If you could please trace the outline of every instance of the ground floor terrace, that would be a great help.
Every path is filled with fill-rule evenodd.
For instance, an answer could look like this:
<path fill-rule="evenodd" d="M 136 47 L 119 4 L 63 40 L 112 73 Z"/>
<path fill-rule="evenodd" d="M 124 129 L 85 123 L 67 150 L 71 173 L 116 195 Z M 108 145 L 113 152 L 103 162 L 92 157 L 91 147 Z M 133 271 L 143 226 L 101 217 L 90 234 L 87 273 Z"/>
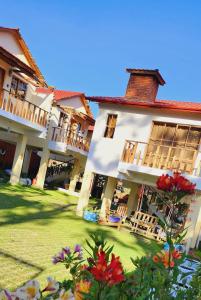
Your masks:
<path fill-rule="evenodd" d="M 47 187 L 60 187 L 76 195 L 80 188 L 86 160 L 86 156 L 79 153 L 79 149 L 76 151 L 72 149 L 67 149 L 64 151 L 57 151 L 53 149 L 50 149 L 45 139 L 36 138 L 0 130 L 0 180 L 2 180 L 3 175 L 7 175 L 7 180 L 12 184 L 16 184 L 18 183 L 31 185 L 32 184 L 40 188 Z"/>
<path fill-rule="evenodd" d="M 119 231 L 115 228 L 105 227 L 86 221 L 75 215 L 78 198 L 64 194 L 58 191 L 41 190 L 30 187 L 14 186 L 6 184 L 0 184 L 0 263 L 1 269 L 0 284 L 0 288 L 4 288 L 13 289 L 32 278 L 40 279 L 43 285 L 47 276 L 52 276 L 59 280 L 68 275 L 63 266 L 57 265 L 53 265 L 51 261 L 53 255 L 59 252 L 62 247 L 67 246 L 73 246 L 78 243 L 85 245 L 85 240 L 91 232 L 102 231 L 107 238 L 110 244 L 114 244 L 114 253 L 120 256 L 127 270 L 132 267 L 130 257 L 136 258 L 146 254 L 148 255 L 159 250 L 160 246 L 156 242 L 141 238 L 123 230 Z M 91 200 L 91 206 L 95 202 Z"/>
<path fill-rule="evenodd" d="M 77 209 L 77 214 L 81 216 L 85 211 L 90 200 L 90 196 L 98 196 L 101 200 L 99 216 L 99 221 L 100 225 L 115 226 L 118 228 L 126 227 L 132 232 L 142 236 L 162 242 L 166 242 L 166 235 L 161 224 L 173 222 L 175 235 L 179 235 L 187 227 L 187 232 L 184 241 L 187 253 L 192 248 L 196 248 L 200 247 L 201 241 L 201 190 L 197 188 L 195 194 L 186 196 L 176 206 L 173 213 L 171 205 L 164 203 L 164 194 L 156 188 L 156 183 L 158 176 L 153 176 L 149 174 L 140 175 L 136 174 L 132 175 L 129 179 L 122 178 L 121 176 L 118 178 L 96 174 L 92 172 L 85 171 Z M 120 218 L 120 224 L 116 218 Z"/>

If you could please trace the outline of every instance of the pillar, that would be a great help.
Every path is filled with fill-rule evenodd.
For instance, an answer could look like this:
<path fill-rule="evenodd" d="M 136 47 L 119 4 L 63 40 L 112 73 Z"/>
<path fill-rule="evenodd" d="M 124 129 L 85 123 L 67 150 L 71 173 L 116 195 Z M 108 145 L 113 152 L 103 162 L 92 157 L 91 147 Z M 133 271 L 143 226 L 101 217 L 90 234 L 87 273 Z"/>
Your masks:
<path fill-rule="evenodd" d="M 137 204 L 138 204 L 137 200 L 138 186 L 136 183 L 132 182 L 131 183 L 129 187 L 130 187 L 130 193 L 129 195 L 127 204 L 128 208 L 128 215 L 129 217 L 131 213 L 137 209 Z"/>
<path fill-rule="evenodd" d="M 28 148 L 28 150 L 26 147 L 24 158 L 22 169 L 22 173 L 27 174 L 28 174 L 29 167 L 30 163 L 31 153 L 32 155 L 32 149 Z"/>
<path fill-rule="evenodd" d="M 27 136 L 23 135 L 20 135 L 17 139 L 17 143 L 14 157 L 13 164 L 11 172 L 10 182 L 13 186 L 14 185 L 18 183 L 19 183 L 21 173 L 22 169 L 23 162 L 26 146 L 27 140 Z"/>
<path fill-rule="evenodd" d="M 80 163 L 78 159 L 75 159 L 73 169 L 71 173 L 70 179 L 69 190 L 69 191 L 73 191 L 74 193 L 76 185 L 76 184 L 79 178 L 80 172 Z"/>
<path fill-rule="evenodd" d="M 104 194 L 101 207 L 100 215 L 103 219 L 105 216 L 107 207 L 108 208 L 110 208 L 113 197 L 117 182 L 117 179 L 113 177 L 108 177 L 107 182 L 105 188 Z"/>
<path fill-rule="evenodd" d="M 48 165 L 49 161 L 50 152 L 48 148 L 47 144 L 46 144 L 43 149 L 43 150 L 42 154 L 39 168 L 38 173 L 36 177 L 36 180 L 35 187 L 43 189 L 46 175 Z"/>
<path fill-rule="evenodd" d="M 93 183 L 94 177 L 94 173 L 86 170 L 85 171 L 83 178 L 82 185 L 79 198 L 77 207 L 76 212 L 76 213 L 78 216 L 82 216 L 83 214 L 84 209 L 86 208 L 88 204 L 91 191 L 91 190 Z"/>
<path fill-rule="evenodd" d="M 201 194 L 197 194 L 189 197 L 193 198 L 192 199 L 192 201 L 190 205 L 190 211 L 187 217 L 186 227 L 188 228 L 187 234 L 185 239 L 186 241 L 186 252 L 188 252 L 190 248 L 194 248 L 196 245 L 197 239 L 199 238 L 199 234 L 201 226 Z"/>

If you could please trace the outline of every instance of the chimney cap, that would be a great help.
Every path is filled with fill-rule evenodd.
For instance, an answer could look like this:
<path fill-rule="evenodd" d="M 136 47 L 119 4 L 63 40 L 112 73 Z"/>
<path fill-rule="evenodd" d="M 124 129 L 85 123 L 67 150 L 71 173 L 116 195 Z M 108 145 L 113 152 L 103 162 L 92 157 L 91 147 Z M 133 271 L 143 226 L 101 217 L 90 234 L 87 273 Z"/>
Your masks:
<path fill-rule="evenodd" d="M 150 75 L 156 77 L 156 78 L 158 81 L 160 85 L 164 85 L 165 83 L 165 81 L 161 75 L 159 71 L 159 69 L 135 69 L 127 68 L 126 71 L 131 74 L 144 75 Z"/>

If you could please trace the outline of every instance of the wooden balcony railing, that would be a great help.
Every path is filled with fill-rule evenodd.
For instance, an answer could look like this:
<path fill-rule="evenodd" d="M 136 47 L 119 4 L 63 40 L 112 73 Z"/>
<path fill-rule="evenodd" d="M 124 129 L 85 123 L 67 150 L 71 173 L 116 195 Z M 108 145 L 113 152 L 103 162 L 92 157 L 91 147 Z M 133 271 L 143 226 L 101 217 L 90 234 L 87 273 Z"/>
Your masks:
<path fill-rule="evenodd" d="M 185 172 L 189 174 L 194 174 L 192 175 L 200 176 L 200 171 L 201 165 L 200 161 L 197 161 L 198 153 L 201 158 L 199 151 L 192 148 L 186 148 L 177 146 L 173 146 L 159 145 L 156 143 L 151 142 L 150 144 L 146 143 L 134 141 L 126 141 L 125 146 L 123 152 L 121 161 L 128 163 L 132 163 L 139 166 L 146 166 L 154 168 L 162 169 Z"/>
<path fill-rule="evenodd" d="M 85 137 L 80 133 L 82 132 L 77 132 L 67 129 L 65 129 L 57 127 L 53 127 L 52 140 L 52 141 L 66 143 L 64 144 L 70 145 L 87 152 L 89 151 L 90 141 L 91 140 L 87 137 Z"/>
<path fill-rule="evenodd" d="M 49 113 L 46 110 L 42 109 L 36 105 L 26 100 L 17 98 L 11 94 L 7 91 L 0 91 L 0 109 L 11 113 L 41 126 L 46 127 Z"/>

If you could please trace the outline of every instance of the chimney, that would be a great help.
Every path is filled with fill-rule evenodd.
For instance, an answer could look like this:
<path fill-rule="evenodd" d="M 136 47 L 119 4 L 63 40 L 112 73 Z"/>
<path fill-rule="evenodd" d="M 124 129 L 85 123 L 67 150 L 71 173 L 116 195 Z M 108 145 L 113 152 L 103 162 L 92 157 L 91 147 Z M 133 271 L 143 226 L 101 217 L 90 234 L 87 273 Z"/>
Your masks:
<path fill-rule="evenodd" d="M 127 100 L 131 100 L 147 102 L 154 102 L 156 98 L 157 93 L 159 84 L 164 86 L 165 82 L 160 73 L 158 69 L 153 70 L 137 69 L 126 69 L 126 71 L 131 74 L 130 75 L 129 81 L 127 87 L 125 98 L 127 98 Z"/>

